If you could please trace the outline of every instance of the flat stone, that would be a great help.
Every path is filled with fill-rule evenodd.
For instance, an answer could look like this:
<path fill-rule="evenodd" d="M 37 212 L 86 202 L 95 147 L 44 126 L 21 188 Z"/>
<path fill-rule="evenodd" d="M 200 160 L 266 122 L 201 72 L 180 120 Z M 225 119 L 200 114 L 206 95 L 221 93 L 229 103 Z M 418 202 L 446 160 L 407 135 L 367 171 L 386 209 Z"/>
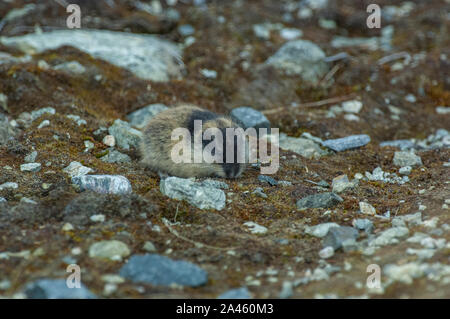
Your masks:
<path fill-rule="evenodd" d="M 278 185 L 278 182 L 276 180 L 269 176 L 263 175 L 259 175 L 258 178 L 259 181 L 264 183 L 268 183 L 269 185 L 274 186 Z"/>
<path fill-rule="evenodd" d="M 159 104 L 151 104 L 142 108 L 139 109 L 127 115 L 127 119 L 130 123 L 133 126 L 140 129 L 144 128 L 152 118 L 156 116 L 159 113 L 169 108 L 166 105 L 158 103 Z"/>
<path fill-rule="evenodd" d="M 137 283 L 146 283 L 157 286 L 170 286 L 174 284 L 184 286 L 197 287 L 206 284 L 208 280 L 208 275 L 206 271 L 191 262 L 180 260 L 173 260 L 167 257 L 155 254 L 146 254 L 144 255 L 133 255 L 121 269 L 119 273 L 123 277 Z"/>
<path fill-rule="evenodd" d="M 80 283 L 80 288 L 68 288 L 66 279 L 41 279 L 27 285 L 25 289 L 25 294 L 27 298 L 34 299 L 94 299 L 97 297 L 85 287 L 84 284 Z"/>
<path fill-rule="evenodd" d="M 364 134 L 360 135 L 355 135 L 344 137 L 345 138 L 333 139 L 327 140 L 323 142 L 323 146 L 327 147 L 337 152 L 358 148 L 367 145 L 370 141 L 371 140 L 369 136 Z"/>
<path fill-rule="evenodd" d="M 166 179 L 162 179 L 160 183 L 160 189 L 163 194 L 171 198 L 181 200 L 187 200 L 190 204 L 202 209 L 213 209 L 220 210 L 224 208 L 226 197 L 224 192 L 220 189 L 211 187 L 211 184 L 203 184 L 200 182 L 195 182 L 189 179 L 185 179 L 177 177 L 167 177 Z"/>
<path fill-rule="evenodd" d="M 124 154 L 116 150 L 111 148 L 105 156 L 101 157 L 101 159 L 103 162 L 112 163 L 129 163 L 132 161 L 130 157 L 126 154 Z"/>
<path fill-rule="evenodd" d="M 93 169 L 90 168 L 82 165 L 81 163 L 74 161 L 67 166 L 67 167 L 63 169 L 63 172 L 67 173 L 71 178 L 85 175 L 91 172 L 93 172 Z"/>
<path fill-rule="evenodd" d="M 273 55 L 265 62 L 265 65 L 271 66 L 289 76 L 299 76 L 304 82 L 311 83 L 316 83 L 321 80 L 329 70 L 329 66 L 324 60 L 326 56 L 322 49 L 313 42 L 306 40 L 293 40 L 287 42 Z"/>
<path fill-rule="evenodd" d="M 218 299 L 250 299 L 252 298 L 249 291 L 246 287 L 241 287 L 243 288 L 238 288 L 229 290 L 223 293 L 216 298 Z"/>
<path fill-rule="evenodd" d="M 180 57 L 181 53 L 179 47 L 170 42 L 151 35 L 138 34 L 103 30 L 87 30 L 75 29 L 73 30 L 62 30 L 40 33 L 33 33 L 21 36 L 13 37 L 2 37 L 0 42 L 6 46 L 18 48 L 30 54 L 43 52 L 49 50 L 53 50 L 65 45 L 72 46 L 91 55 L 95 58 L 102 59 L 115 65 L 129 70 L 139 77 L 150 80 L 160 82 L 164 82 L 168 81 L 172 78 L 177 78 L 181 77 L 183 70 L 183 65 Z"/>
<path fill-rule="evenodd" d="M 108 240 L 104 241 L 97 242 L 91 245 L 89 249 L 89 257 L 94 258 L 106 259 L 115 260 L 122 260 L 122 258 L 127 256 L 131 253 L 128 247 L 125 243 L 115 240 Z"/>
<path fill-rule="evenodd" d="M 334 193 L 341 193 L 346 191 L 347 190 L 354 188 L 358 185 L 358 181 L 356 180 L 350 182 L 346 174 L 337 177 L 333 179 L 332 184 L 332 189 Z"/>
<path fill-rule="evenodd" d="M 338 204 L 344 200 L 339 196 L 334 193 L 330 192 L 325 192 L 327 193 L 322 193 L 308 196 L 297 201 L 296 205 L 299 210 L 304 210 L 310 208 L 330 208 Z"/>
<path fill-rule="evenodd" d="M 105 145 L 110 147 L 114 147 L 116 143 L 115 137 L 112 135 L 106 135 L 103 139 L 102 141 Z"/>
<path fill-rule="evenodd" d="M 39 172 L 41 169 L 41 164 L 39 163 L 26 163 L 28 164 L 23 164 L 20 166 L 20 170 L 22 171 L 29 172 Z"/>
<path fill-rule="evenodd" d="M 269 121 L 263 113 L 250 107 L 243 106 L 243 107 L 234 108 L 231 112 L 231 117 L 237 124 L 241 125 L 244 129 L 251 128 L 255 128 L 259 134 L 259 128 L 267 128 L 267 133 L 270 133 L 270 128 L 271 126 Z"/>
<path fill-rule="evenodd" d="M 129 123 L 121 120 L 117 119 L 114 123 L 108 130 L 109 134 L 114 136 L 116 140 L 117 145 L 121 148 L 128 150 L 132 147 L 138 149 L 142 136 L 142 132 L 139 131 L 131 127 Z"/>
<path fill-rule="evenodd" d="M 90 190 L 98 193 L 107 194 L 128 194 L 132 192 L 132 188 L 131 184 L 128 179 L 123 176 L 117 175 L 84 175 L 82 176 L 78 176 L 72 177 L 72 183 L 78 185 L 82 191 L 86 190 Z"/>
<path fill-rule="evenodd" d="M 30 153 L 26 156 L 25 155 L 24 161 L 27 163 L 31 163 L 35 162 L 36 159 L 38 154 L 37 151 L 34 151 Z"/>
<path fill-rule="evenodd" d="M 393 161 L 394 165 L 402 167 L 406 166 L 410 166 L 412 167 L 417 166 L 421 166 L 423 165 L 420 156 L 417 155 L 411 152 L 402 151 L 398 151 L 396 152 L 395 152 Z"/>
<path fill-rule="evenodd" d="M 284 134 L 280 134 L 279 139 L 279 144 L 280 148 L 294 152 L 306 158 L 313 159 L 317 159 L 322 156 L 327 154 L 327 151 L 321 149 L 319 145 L 313 141 L 308 139 L 302 138 L 296 138 L 287 136 Z"/>

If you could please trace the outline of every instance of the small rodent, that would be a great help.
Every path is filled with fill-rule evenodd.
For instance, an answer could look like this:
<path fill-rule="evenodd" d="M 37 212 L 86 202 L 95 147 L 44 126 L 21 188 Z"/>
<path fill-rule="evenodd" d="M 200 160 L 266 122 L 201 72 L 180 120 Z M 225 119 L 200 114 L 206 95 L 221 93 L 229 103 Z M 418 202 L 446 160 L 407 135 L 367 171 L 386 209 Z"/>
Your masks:
<path fill-rule="evenodd" d="M 240 128 L 229 117 L 217 114 L 193 105 L 180 105 L 161 112 L 151 119 L 144 129 L 140 149 L 142 157 L 142 163 L 154 171 L 184 178 L 195 177 L 206 177 L 211 176 L 227 178 L 235 178 L 240 176 L 245 169 L 246 163 L 238 163 L 236 147 L 237 137 L 227 140 L 225 132 L 226 128 Z M 209 128 L 216 128 L 221 130 L 223 138 L 222 144 L 218 144 L 220 149 L 212 151 L 212 155 L 217 150 L 223 158 L 222 163 L 208 163 L 203 160 L 199 163 L 194 163 L 193 159 L 194 157 L 194 120 L 202 120 L 202 137 L 204 131 Z M 172 131 L 177 128 L 182 128 L 187 129 L 192 137 L 191 142 L 191 163 L 177 163 L 172 160 L 171 154 L 173 147 L 181 140 L 172 140 Z M 233 163 L 226 163 L 226 147 L 230 142 L 234 142 L 234 159 Z M 213 140 L 202 140 L 202 148 Z M 247 152 L 247 144 L 245 144 L 245 152 Z"/>

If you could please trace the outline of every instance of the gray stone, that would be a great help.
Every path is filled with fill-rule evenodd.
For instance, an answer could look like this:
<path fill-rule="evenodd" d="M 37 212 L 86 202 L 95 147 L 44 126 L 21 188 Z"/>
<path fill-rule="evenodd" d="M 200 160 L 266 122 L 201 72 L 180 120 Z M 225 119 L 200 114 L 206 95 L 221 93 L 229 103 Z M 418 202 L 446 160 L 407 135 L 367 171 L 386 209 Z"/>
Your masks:
<path fill-rule="evenodd" d="M 349 189 L 355 188 L 358 184 L 358 180 L 354 180 L 350 182 L 347 176 L 348 175 L 341 175 L 333 179 L 332 184 L 332 189 L 334 193 L 341 193 Z"/>
<path fill-rule="evenodd" d="M 273 178 L 269 176 L 263 175 L 259 175 L 258 178 L 259 181 L 264 183 L 268 183 L 269 185 L 274 186 L 278 185 L 278 182 Z"/>
<path fill-rule="evenodd" d="M 66 279 L 41 279 L 27 285 L 25 289 L 25 294 L 27 298 L 36 299 L 93 299 L 97 297 L 91 292 L 80 282 L 80 288 L 68 288 Z"/>
<path fill-rule="evenodd" d="M 215 188 L 224 189 L 229 189 L 229 187 L 227 183 L 211 179 L 206 179 L 201 182 L 201 183 L 203 186 L 207 186 Z"/>
<path fill-rule="evenodd" d="M 82 176 L 94 171 L 90 168 L 82 165 L 81 163 L 74 161 L 67 166 L 67 167 L 63 169 L 63 172 L 67 173 L 69 176 L 73 178 L 73 177 Z"/>
<path fill-rule="evenodd" d="M 18 184 L 14 182 L 7 182 L 0 185 L 0 191 L 4 190 L 5 189 L 16 189 L 18 188 Z"/>
<path fill-rule="evenodd" d="M 27 163 L 31 163 L 35 162 L 36 158 L 38 154 L 37 151 L 34 151 L 30 153 L 26 156 L 25 155 L 24 161 Z"/>
<path fill-rule="evenodd" d="M 5 198 L 1 197 L 0 198 L 0 203 L 6 203 L 7 201 Z"/>
<path fill-rule="evenodd" d="M 31 120 L 32 122 L 40 117 L 45 114 L 47 114 L 54 115 L 56 112 L 54 108 L 50 107 L 44 107 L 46 108 L 42 108 L 38 110 L 36 110 L 31 112 Z"/>
<path fill-rule="evenodd" d="M 126 154 L 124 154 L 112 148 L 110 148 L 105 156 L 101 157 L 101 159 L 103 162 L 112 163 L 127 163 L 131 162 L 131 158 Z"/>
<path fill-rule="evenodd" d="M 129 259 L 128 263 L 123 266 L 120 271 L 121 276 L 136 283 L 145 283 L 157 286 L 169 286 L 175 284 L 183 286 L 197 287 L 206 284 L 208 280 L 208 275 L 206 271 L 194 264 L 187 261 L 179 260 L 173 260 L 167 257 L 156 254 L 147 254 L 143 255 L 134 255 Z"/>
<path fill-rule="evenodd" d="M 234 108 L 231 112 L 231 118 L 237 123 L 241 125 L 244 129 L 251 128 L 255 128 L 259 134 L 259 128 L 268 128 L 267 133 L 270 133 L 270 122 L 263 113 L 252 108 L 248 107 L 240 107 Z"/>
<path fill-rule="evenodd" d="M 127 119 L 130 123 L 133 126 L 140 129 L 144 128 L 152 118 L 161 112 L 168 109 L 166 105 L 157 103 L 159 104 L 151 104 L 142 108 L 139 109 L 127 115 Z"/>
<path fill-rule="evenodd" d="M 123 176 L 117 175 L 85 175 L 79 176 L 72 177 L 72 183 L 78 185 L 81 191 L 90 190 L 98 193 L 107 194 L 127 194 L 132 192 L 132 188 L 131 184 L 128 179 Z"/>
<path fill-rule="evenodd" d="M 150 80 L 165 82 L 173 78 L 180 78 L 184 67 L 180 57 L 180 49 L 174 44 L 151 35 L 137 34 L 99 30 L 87 30 L 59 30 L 50 32 L 38 33 L 33 33 L 21 36 L 13 37 L 4 37 L 0 39 L 1 44 L 18 48 L 27 53 L 41 52 L 55 49 L 64 45 L 72 46 L 90 54 L 95 58 L 102 59 L 115 65 L 129 70 L 139 77 Z"/>
<path fill-rule="evenodd" d="M 393 161 L 394 165 L 402 167 L 407 166 L 412 166 L 410 167 L 419 166 L 423 166 L 421 158 L 417 155 L 411 152 L 402 151 L 398 151 L 396 152 L 395 152 Z"/>
<path fill-rule="evenodd" d="M 359 230 L 363 230 L 367 233 L 371 233 L 373 231 L 374 227 L 373 222 L 368 219 L 355 219 L 352 224 L 354 225 L 352 226 Z"/>
<path fill-rule="evenodd" d="M 195 182 L 189 179 L 185 179 L 177 177 L 167 177 L 166 179 L 162 179 L 160 183 L 160 189 L 163 194 L 171 198 L 181 200 L 187 200 L 190 204 L 202 209 L 213 209 L 220 210 L 224 208 L 226 197 L 224 192 L 220 189 L 212 187 L 210 183 L 204 184 L 200 182 Z"/>
<path fill-rule="evenodd" d="M 364 134 L 362 135 L 355 135 L 344 137 L 345 138 L 333 139 L 327 140 L 323 142 L 323 146 L 327 147 L 337 152 L 345 151 L 346 150 L 358 148 L 367 145 L 370 141 L 371 140 L 369 136 Z"/>
<path fill-rule="evenodd" d="M 96 242 L 89 247 L 89 257 L 94 258 L 105 259 L 116 260 L 120 260 L 124 257 L 128 256 L 130 253 L 128 246 L 124 243 L 120 241 L 116 240 L 106 240 L 104 241 Z"/>
<path fill-rule="evenodd" d="M 334 193 L 330 192 L 326 192 L 322 193 L 308 196 L 297 201 L 296 205 L 299 210 L 304 210 L 310 208 L 330 208 L 338 204 L 344 200 L 339 196 Z"/>
<path fill-rule="evenodd" d="M 332 247 L 335 251 L 343 246 L 343 242 L 349 239 L 355 241 L 359 235 L 357 230 L 351 227 L 345 226 L 336 227 L 330 228 L 326 236 L 324 237 L 323 244 L 324 247 Z"/>
<path fill-rule="evenodd" d="M 41 170 L 41 164 L 39 163 L 26 163 L 28 164 L 23 164 L 20 166 L 20 170 L 22 171 L 29 172 L 37 172 Z"/>
<path fill-rule="evenodd" d="M 243 288 L 238 288 L 229 290 L 223 293 L 216 298 L 218 299 L 251 299 L 251 297 L 250 293 L 246 287 L 241 287 Z"/>
<path fill-rule="evenodd" d="M 115 137 L 117 145 L 121 148 L 128 150 L 132 147 L 136 149 L 139 147 L 139 144 L 143 134 L 139 131 L 131 127 L 129 123 L 121 120 L 117 119 L 111 127 L 109 127 L 108 132 Z"/>
<path fill-rule="evenodd" d="M 299 76 L 304 82 L 311 83 L 317 83 L 328 72 L 329 66 L 324 60 L 326 56 L 322 49 L 312 42 L 305 40 L 293 40 L 286 43 L 272 56 L 264 63 L 291 76 Z"/>
<path fill-rule="evenodd" d="M 330 229 L 334 227 L 339 227 L 341 226 L 336 223 L 331 222 L 329 223 L 324 223 L 313 226 L 307 226 L 305 230 L 305 233 L 315 237 L 321 238 L 325 237 Z"/>
<path fill-rule="evenodd" d="M 279 137 L 279 144 L 280 148 L 294 152 L 306 158 L 313 159 L 317 159 L 324 155 L 328 153 L 324 150 L 322 150 L 318 144 L 308 139 L 302 138 L 298 138 L 290 137 L 282 133 Z"/>

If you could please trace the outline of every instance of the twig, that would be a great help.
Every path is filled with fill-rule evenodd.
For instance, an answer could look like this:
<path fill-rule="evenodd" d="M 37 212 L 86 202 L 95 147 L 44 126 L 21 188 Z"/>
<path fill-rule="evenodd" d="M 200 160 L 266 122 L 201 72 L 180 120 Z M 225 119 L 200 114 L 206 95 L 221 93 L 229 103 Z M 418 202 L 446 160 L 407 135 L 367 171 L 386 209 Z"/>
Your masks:
<path fill-rule="evenodd" d="M 295 108 L 291 107 L 279 107 L 279 108 L 262 111 L 262 113 L 268 115 L 276 113 L 287 110 L 289 108 L 290 111 L 304 107 L 304 108 L 309 107 L 316 107 L 330 104 L 337 103 L 348 100 L 355 97 L 355 94 L 350 94 L 350 95 L 338 97 L 331 98 L 319 101 L 300 104 L 296 107 Z"/>
<path fill-rule="evenodd" d="M 325 76 L 319 83 L 318 86 L 322 85 L 323 83 L 327 83 L 339 69 L 340 67 L 339 63 L 338 65 L 337 63 Z"/>
<path fill-rule="evenodd" d="M 164 224 L 172 234 L 176 236 L 176 237 L 193 244 L 198 248 L 207 248 L 219 250 L 232 250 L 237 248 L 238 247 L 234 247 L 224 248 L 212 246 L 198 242 L 195 241 L 185 237 L 181 235 L 174 229 L 170 226 L 170 222 L 165 218 L 162 218 L 162 220 Z"/>

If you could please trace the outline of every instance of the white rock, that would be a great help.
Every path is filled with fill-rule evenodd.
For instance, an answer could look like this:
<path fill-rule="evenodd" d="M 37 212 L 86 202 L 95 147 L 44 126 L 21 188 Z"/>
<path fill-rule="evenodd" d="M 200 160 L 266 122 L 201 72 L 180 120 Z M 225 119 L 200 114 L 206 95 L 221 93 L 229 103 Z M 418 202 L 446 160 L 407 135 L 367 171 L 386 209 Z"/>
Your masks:
<path fill-rule="evenodd" d="M 254 234 L 263 234 L 267 232 L 268 230 L 267 228 L 256 223 L 252 222 L 245 222 L 243 225 L 249 228 L 250 232 Z"/>
<path fill-rule="evenodd" d="M 82 176 L 94 171 L 90 168 L 82 165 L 81 163 L 74 161 L 75 162 L 71 162 L 67 167 L 63 169 L 63 172 L 67 173 L 70 177 Z"/>
<path fill-rule="evenodd" d="M 319 251 L 319 256 L 324 259 L 326 259 L 332 257 L 334 255 L 334 251 L 333 247 L 329 246 L 326 247 Z"/>
<path fill-rule="evenodd" d="M 39 163 L 26 163 L 28 164 L 23 164 L 20 166 L 20 170 L 22 171 L 29 172 L 36 172 L 40 171 L 41 167 L 41 164 Z"/>
<path fill-rule="evenodd" d="M 360 212 L 364 214 L 371 215 L 376 215 L 376 210 L 373 206 L 366 202 L 359 202 Z"/>
<path fill-rule="evenodd" d="M 115 260 L 120 260 L 124 257 L 128 256 L 130 253 L 128 246 L 124 243 L 120 241 L 114 240 L 107 240 L 103 241 L 97 242 L 90 246 L 89 251 L 89 257 L 93 258 L 97 258 Z"/>
<path fill-rule="evenodd" d="M 104 144 L 110 147 L 114 147 L 116 143 L 115 138 L 113 135 L 106 135 L 103 139 L 103 144 Z"/>
<path fill-rule="evenodd" d="M 357 100 L 352 100 L 350 101 L 346 101 L 342 103 L 342 108 L 344 112 L 351 113 L 359 113 L 363 106 L 362 102 L 361 102 Z"/>

